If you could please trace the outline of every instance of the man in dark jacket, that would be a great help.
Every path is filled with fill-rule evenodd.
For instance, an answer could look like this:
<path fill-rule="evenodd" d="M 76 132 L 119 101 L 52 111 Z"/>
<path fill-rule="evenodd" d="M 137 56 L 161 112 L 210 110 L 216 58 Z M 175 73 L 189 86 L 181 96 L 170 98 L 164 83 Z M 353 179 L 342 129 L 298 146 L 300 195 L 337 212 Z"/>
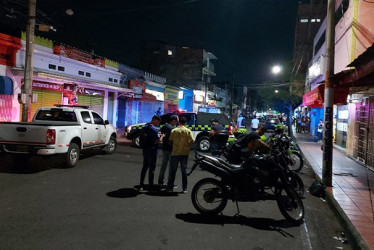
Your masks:
<path fill-rule="evenodd" d="M 151 190 L 153 188 L 154 172 L 156 167 L 158 151 L 158 142 L 160 142 L 159 132 L 156 127 L 160 122 L 160 116 L 154 115 L 150 123 L 147 123 L 143 129 L 143 133 L 147 133 L 147 141 L 143 147 L 143 166 L 141 171 L 140 182 L 140 190 L 144 189 L 144 180 L 147 172 L 149 169 L 148 175 L 149 185 Z"/>
<path fill-rule="evenodd" d="M 212 119 L 211 121 L 212 127 L 211 125 L 211 130 L 209 134 L 210 138 L 211 146 L 212 157 L 213 156 L 218 158 L 221 152 L 225 146 L 227 142 L 229 136 L 228 135 L 228 131 L 227 131 L 220 125 L 216 119 Z"/>
<path fill-rule="evenodd" d="M 167 168 L 172 150 L 172 146 L 169 142 L 170 133 L 175 127 L 179 120 L 177 115 L 171 115 L 168 122 L 160 129 L 161 133 L 164 137 L 163 136 L 162 149 L 163 151 L 161 168 L 160 171 L 158 179 L 158 184 L 166 188 L 166 184 L 164 182 L 164 178 L 165 172 Z"/>

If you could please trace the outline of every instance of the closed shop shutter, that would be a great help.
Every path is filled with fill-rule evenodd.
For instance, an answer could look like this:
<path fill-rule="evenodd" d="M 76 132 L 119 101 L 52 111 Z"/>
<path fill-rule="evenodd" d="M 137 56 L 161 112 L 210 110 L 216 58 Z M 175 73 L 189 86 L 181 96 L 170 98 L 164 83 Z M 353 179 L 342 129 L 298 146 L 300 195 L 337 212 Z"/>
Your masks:
<path fill-rule="evenodd" d="M 157 109 L 155 109 L 155 103 L 153 102 L 149 102 L 143 101 L 141 104 L 141 111 L 139 114 L 139 123 L 148 122 L 150 122 Z"/>
<path fill-rule="evenodd" d="M 90 96 L 86 95 L 79 95 L 78 98 L 78 105 L 84 105 L 89 106 L 90 109 L 96 112 L 102 116 L 103 115 L 103 111 L 104 99 L 103 97 Z"/>
<path fill-rule="evenodd" d="M 34 93 L 38 94 L 37 101 L 37 102 L 31 104 L 30 113 L 28 120 L 31 121 L 38 108 L 43 107 L 54 107 L 55 104 L 61 104 L 62 96 L 62 92 L 51 91 L 43 90 L 33 90 L 33 94 Z"/>
<path fill-rule="evenodd" d="M 117 118 L 118 116 L 117 123 L 117 128 L 124 128 L 126 125 L 126 98 L 120 97 L 119 96 L 118 101 Z"/>

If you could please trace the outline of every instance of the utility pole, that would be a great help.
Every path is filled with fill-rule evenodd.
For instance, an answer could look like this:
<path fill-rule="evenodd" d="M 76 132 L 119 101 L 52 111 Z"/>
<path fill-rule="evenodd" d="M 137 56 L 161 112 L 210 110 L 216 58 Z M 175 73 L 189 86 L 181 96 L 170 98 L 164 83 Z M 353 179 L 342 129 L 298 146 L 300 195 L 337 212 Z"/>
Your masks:
<path fill-rule="evenodd" d="M 30 108 L 31 104 L 32 90 L 33 68 L 33 63 L 34 41 L 35 24 L 36 12 L 36 0 L 29 0 L 28 5 L 28 18 L 26 32 L 26 48 L 25 63 L 24 80 L 24 84 L 22 92 L 25 94 L 25 102 L 22 108 L 22 122 L 28 122 L 28 112 Z"/>
<path fill-rule="evenodd" d="M 326 71 L 325 75 L 324 112 L 324 124 L 323 147 L 323 158 L 322 179 L 323 183 L 327 186 L 332 186 L 332 171 L 333 149 L 333 110 L 334 90 L 333 83 L 331 78 L 334 74 L 335 41 L 335 0 L 328 0 L 327 16 L 326 39 Z"/>

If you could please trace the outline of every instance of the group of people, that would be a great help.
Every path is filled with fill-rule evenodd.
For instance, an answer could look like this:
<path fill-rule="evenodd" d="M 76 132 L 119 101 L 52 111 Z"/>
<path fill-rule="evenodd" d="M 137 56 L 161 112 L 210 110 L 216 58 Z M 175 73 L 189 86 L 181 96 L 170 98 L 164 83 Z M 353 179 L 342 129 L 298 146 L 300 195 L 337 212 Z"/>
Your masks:
<path fill-rule="evenodd" d="M 310 129 L 310 120 L 308 116 L 303 116 L 305 115 L 296 117 L 296 133 L 308 133 Z"/>
<path fill-rule="evenodd" d="M 163 149 L 162 163 L 158 179 L 158 184 L 163 187 L 166 187 L 166 191 L 172 191 L 175 186 L 174 182 L 179 163 L 181 167 L 182 177 L 182 192 L 187 194 L 187 167 L 188 157 L 190 150 L 190 146 L 195 142 L 191 131 L 186 127 L 187 119 L 183 116 L 179 118 L 177 115 L 172 115 L 166 125 L 161 128 L 161 135 L 159 135 L 159 131 L 156 127 L 159 125 L 161 118 L 155 114 L 150 123 L 147 123 L 143 129 L 143 133 L 147 133 L 147 142 L 143 147 L 143 166 L 141 172 L 139 190 L 144 189 L 144 183 L 145 177 L 148 171 L 148 181 L 150 189 L 154 189 L 154 174 L 156 167 L 158 152 L 158 143 L 162 142 L 162 151 Z M 168 164 L 170 165 L 169 170 L 167 183 L 164 183 L 165 174 Z"/>
<path fill-rule="evenodd" d="M 250 116 L 248 119 L 242 114 L 240 114 L 238 119 L 237 122 L 237 127 L 240 128 L 251 128 L 252 131 L 256 131 L 259 127 L 260 122 L 255 115 L 251 120 Z"/>
<path fill-rule="evenodd" d="M 143 154 L 143 166 L 141 170 L 139 190 L 143 190 L 145 187 L 144 181 L 148 171 L 148 183 L 151 190 L 155 188 L 154 183 L 154 177 L 156 168 L 158 153 L 158 144 L 162 142 L 162 162 L 158 178 L 158 185 L 166 189 L 166 191 L 171 191 L 178 186 L 174 184 L 178 167 L 180 164 L 182 177 L 182 193 L 187 193 L 187 168 L 188 158 L 191 146 L 194 142 L 194 138 L 191 130 L 186 127 L 187 120 L 184 116 L 171 115 L 168 122 L 161 128 L 160 133 L 157 127 L 161 120 L 160 116 L 154 115 L 151 121 L 144 126 L 142 133 L 147 133 L 147 142 L 142 146 Z M 217 119 L 211 119 L 211 130 L 209 134 L 210 139 L 212 156 L 219 157 L 226 145 L 228 138 L 228 132 L 219 123 Z M 266 127 L 258 125 L 260 123 L 253 122 L 252 132 L 245 135 L 245 145 L 250 152 L 254 152 L 259 148 L 269 149 L 269 147 L 261 138 L 266 131 Z M 164 182 L 168 166 L 169 168 L 167 182 Z"/>

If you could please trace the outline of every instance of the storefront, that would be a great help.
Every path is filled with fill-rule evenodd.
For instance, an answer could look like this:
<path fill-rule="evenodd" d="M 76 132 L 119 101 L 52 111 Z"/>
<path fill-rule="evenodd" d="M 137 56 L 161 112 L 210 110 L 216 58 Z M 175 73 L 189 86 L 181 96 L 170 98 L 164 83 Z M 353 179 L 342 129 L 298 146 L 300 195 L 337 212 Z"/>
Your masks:
<path fill-rule="evenodd" d="M 32 92 L 37 95 L 37 99 L 36 102 L 31 103 L 31 107 L 29 111 L 28 120 L 29 121 L 31 121 L 34 115 L 39 108 L 44 107 L 52 107 L 57 104 L 62 104 L 63 92 L 63 85 L 61 84 L 52 83 L 48 82 L 36 81 L 34 80 L 32 84 Z M 22 111 L 22 106 L 21 104 L 20 111 L 21 113 Z"/>
<path fill-rule="evenodd" d="M 79 87 L 78 90 L 78 105 L 82 105 L 89 106 L 90 109 L 96 112 L 102 116 L 103 116 L 104 101 L 105 93 L 103 90 L 92 89 L 83 87 Z"/>
<path fill-rule="evenodd" d="M 12 105 L 13 93 L 13 83 L 11 79 L 11 78 L 4 76 L 0 76 L 0 122 L 5 121 L 12 121 L 12 113 L 13 109 L 14 109 Z"/>
<path fill-rule="evenodd" d="M 178 110 L 179 98 L 179 90 L 178 88 L 168 87 L 166 88 L 165 89 L 165 96 L 164 107 L 165 113 L 170 113 L 175 111 Z"/>

